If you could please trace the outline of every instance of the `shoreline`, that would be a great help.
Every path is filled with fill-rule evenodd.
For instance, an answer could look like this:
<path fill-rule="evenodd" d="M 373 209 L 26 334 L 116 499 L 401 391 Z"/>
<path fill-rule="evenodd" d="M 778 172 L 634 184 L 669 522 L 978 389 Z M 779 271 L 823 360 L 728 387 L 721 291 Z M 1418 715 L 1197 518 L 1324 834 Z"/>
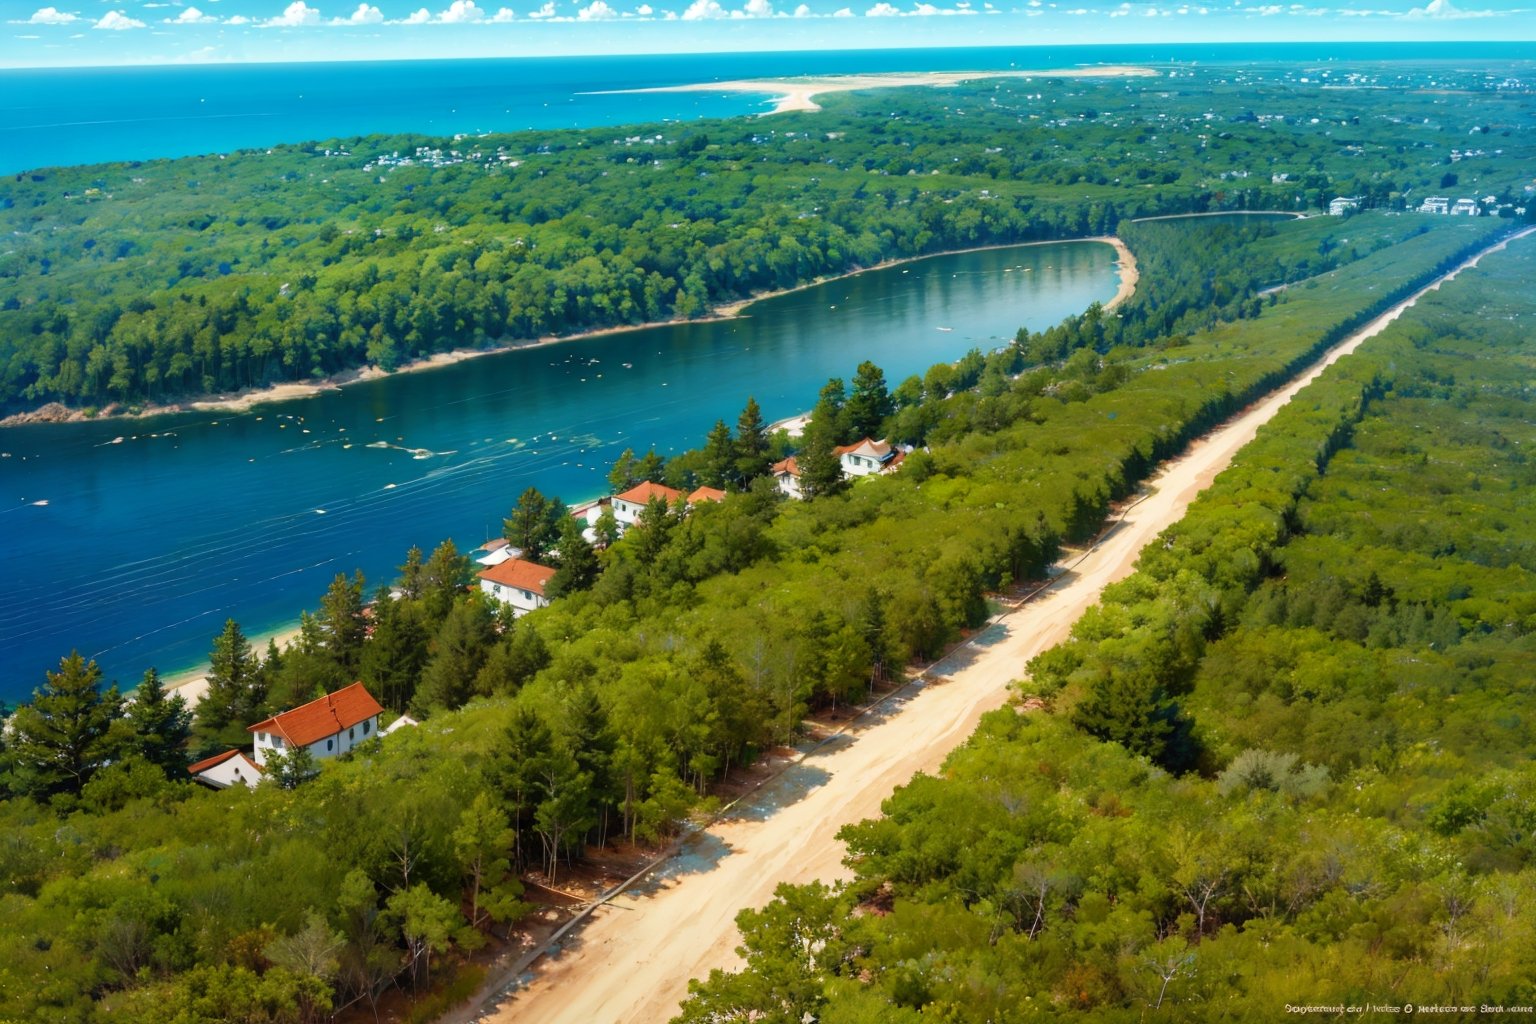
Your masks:
<path fill-rule="evenodd" d="M 1133 295 L 1139 280 L 1139 270 L 1134 256 L 1122 240 L 1115 236 L 1094 236 L 1086 238 L 1005 244 L 893 260 L 833 277 L 770 293 L 717 308 L 711 319 L 728 319 L 739 314 L 740 310 L 759 300 L 806 289 L 821 283 L 936 256 L 1074 242 L 1097 242 L 1110 245 L 1116 253 L 1118 284 L 1116 293 L 1104 306 L 1106 311 L 1112 310 Z M 205 660 L 191 667 L 161 676 L 167 694 L 178 693 L 186 698 L 189 707 L 195 707 L 207 689 L 206 676 L 210 665 Z M 268 640 L 274 640 L 281 649 L 299 634 L 299 622 L 294 620 L 285 625 L 247 638 L 258 655 L 265 650 Z M 496 350 L 463 350 L 402 367 L 397 373 L 446 365 L 479 355 L 512 350 L 505 348 Z M 810 414 L 804 413 L 773 423 L 770 430 L 789 427 Z M 301 397 L 307 397 L 326 389 L 318 385 L 300 385 L 306 389 Z M 373 379 L 359 372 L 354 374 L 354 379 Z M 242 400 L 251 404 L 256 404 L 255 395 Z M 585 336 L 611 332 L 594 331 Z M 589 502 L 578 502 L 572 508 Z M 263 397 L 262 401 L 277 400 Z"/>
<path fill-rule="evenodd" d="M 1107 65 L 1100 67 L 1082 67 L 1065 69 L 956 72 L 916 72 L 813 76 L 801 78 L 750 79 L 585 93 L 591 95 L 715 92 L 761 94 L 773 96 L 774 108 L 757 116 L 794 112 L 818 112 L 823 108 L 814 101 L 816 96 L 862 90 L 919 86 L 940 87 L 987 79 L 1076 78 L 1099 77 L 1155 77 L 1160 73 L 1150 68 L 1128 65 Z"/>
<path fill-rule="evenodd" d="M 591 329 L 565 335 L 551 335 L 508 342 L 482 349 L 454 349 L 407 362 L 389 372 L 370 364 L 310 382 L 290 381 L 224 395 L 202 395 L 164 404 L 150 404 L 133 409 L 110 405 L 92 415 L 54 401 L 32 411 L 13 414 L 0 420 L 0 428 L 21 426 L 142 419 L 193 412 L 243 413 L 258 405 L 308 398 L 353 384 L 441 368 L 484 356 L 654 328 L 729 320 L 741 316 L 743 310 L 757 302 L 798 292 L 820 285 L 924 259 L 1001 249 L 1079 242 L 1101 242 L 1115 247 L 1120 262 L 1121 288 L 1105 309 L 1111 309 L 1129 295 L 1124 281 L 1127 266 L 1132 278 L 1130 289 L 1134 290 L 1136 274 L 1134 258 L 1116 236 L 1096 236 L 987 245 L 891 259 L 835 275 L 824 276 L 789 288 L 773 290 L 714 306 L 706 316 Z"/>

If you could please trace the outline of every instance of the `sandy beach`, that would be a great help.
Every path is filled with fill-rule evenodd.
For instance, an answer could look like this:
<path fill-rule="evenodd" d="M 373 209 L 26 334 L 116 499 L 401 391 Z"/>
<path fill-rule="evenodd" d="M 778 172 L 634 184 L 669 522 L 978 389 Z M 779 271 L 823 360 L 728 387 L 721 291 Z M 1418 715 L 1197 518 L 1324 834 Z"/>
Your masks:
<path fill-rule="evenodd" d="M 192 411 L 236 413 L 248 411 L 256 405 L 311 397 L 349 385 L 397 374 L 427 371 L 476 358 L 529 348 L 686 323 L 694 324 L 734 318 L 753 303 L 873 271 L 943 255 L 1077 241 L 1100 241 L 1116 247 L 1120 271 L 1120 290 L 1105 308 L 1112 308 L 1133 293 L 1137 274 L 1133 255 L 1117 237 L 1101 236 L 985 246 L 888 260 L 866 267 L 859 267 L 842 274 L 820 277 L 795 287 L 764 292 L 714 307 L 707 316 L 686 320 L 673 320 L 595 329 L 576 333 L 504 342 L 485 348 L 452 350 L 405 363 L 392 372 L 370 365 L 314 381 L 285 382 L 233 393 L 197 396 L 173 403 L 149 404 L 132 409 L 113 405 L 92 414 L 54 402 L 32 412 L 15 414 L 0 420 L 0 427 L 47 423 L 79 422 L 96 419 L 135 419 Z"/>
<path fill-rule="evenodd" d="M 814 112 L 823 109 L 814 101 L 816 96 L 863 90 L 918 86 L 939 87 L 986 79 L 1023 78 L 1154 77 L 1159 73 L 1149 68 L 1130 66 L 1103 66 L 1054 70 L 884 73 L 780 79 L 737 80 L 621 91 L 627 93 L 717 92 L 769 94 L 775 97 L 773 109 L 765 113 Z"/>

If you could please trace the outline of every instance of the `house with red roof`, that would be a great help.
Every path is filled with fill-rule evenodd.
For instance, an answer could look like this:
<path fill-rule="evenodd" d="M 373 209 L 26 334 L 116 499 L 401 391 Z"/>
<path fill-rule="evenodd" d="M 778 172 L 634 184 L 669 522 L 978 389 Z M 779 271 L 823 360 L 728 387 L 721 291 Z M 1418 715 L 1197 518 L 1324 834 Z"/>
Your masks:
<path fill-rule="evenodd" d="M 726 497 L 726 492 L 720 489 L 704 486 L 700 486 L 688 495 L 686 500 L 689 506 L 697 505 L 703 502 L 723 502 Z"/>
<path fill-rule="evenodd" d="M 511 606 L 516 617 L 550 604 L 545 588 L 557 570 L 518 558 L 512 558 L 486 569 L 478 574 L 482 591 L 496 601 Z"/>
<path fill-rule="evenodd" d="M 888 472 L 899 466 L 904 457 L 904 453 L 883 440 L 874 440 L 866 437 L 853 444 L 835 448 L 834 453 L 839 459 L 844 478 L 852 478 Z"/>
<path fill-rule="evenodd" d="M 254 751 L 256 766 L 264 768 L 269 755 L 275 752 L 286 754 L 305 747 L 316 760 L 338 756 L 379 734 L 379 717 L 384 710 L 361 683 L 357 682 L 318 699 L 247 727 L 254 737 Z"/>
<path fill-rule="evenodd" d="M 684 496 L 682 491 L 647 481 L 639 484 L 612 498 L 613 514 L 621 529 L 626 529 L 638 522 L 640 513 L 654 498 L 659 498 L 670 506 Z"/>
<path fill-rule="evenodd" d="M 791 456 L 774 464 L 770 470 L 780 491 L 792 498 L 800 500 L 803 496 L 800 483 L 800 473 L 795 456 Z"/>
<path fill-rule="evenodd" d="M 238 784 L 253 788 L 261 781 L 263 769 L 238 749 L 232 749 L 223 753 L 189 765 L 187 771 L 198 781 L 215 789 L 226 789 Z"/>

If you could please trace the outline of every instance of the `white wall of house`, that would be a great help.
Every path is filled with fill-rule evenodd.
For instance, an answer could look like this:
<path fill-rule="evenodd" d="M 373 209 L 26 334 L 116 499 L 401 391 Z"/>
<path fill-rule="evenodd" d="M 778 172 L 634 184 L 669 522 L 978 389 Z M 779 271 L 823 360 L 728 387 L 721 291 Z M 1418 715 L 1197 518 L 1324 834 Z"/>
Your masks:
<path fill-rule="evenodd" d="M 803 498 L 799 477 L 788 473 L 779 473 L 776 478 L 779 489 L 788 496 L 797 500 Z"/>
<path fill-rule="evenodd" d="M 197 777 L 223 789 L 238 785 L 253 787 L 259 783 L 261 776 L 251 765 L 243 755 L 237 755 L 198 773 Z"/>
<path fill-rule="evenodd" d="M 877 474 L 882 471 L 882 463 L 877 459 L 867 456 L 850 453 L 845 453 L 839 457 L 842 471 L 844 477 L 858 477 Z"/>
<path fill-rule="evenodd" d="M 354 726 L 309 744 L 308 749 L 312 757 L 317 760 L 335 757 L 347 752 L 379 734 L 379 716 L 375 715 Z M 255 759 L 258 765 L 266 767 L 268 755 L 273 752 L 288 753 L 291 748 L 280 735 L 274 733 L 256 732 L 254 745 Z"/>
<path fill-rule="evenodd" d="M 640 513 L 646 506 L 616 497 L 611 501 L 615 519 L 623 528 L 635 525 L 638 521 Z"/>
<path fill-rule="evenodd" d="M 526 590 L 483 579 L 480 582 L 482 591 L 493 599 L 513 607 L 515 617 L 534 610 L 548 606 L 550 602 L 546 597 Z"/>

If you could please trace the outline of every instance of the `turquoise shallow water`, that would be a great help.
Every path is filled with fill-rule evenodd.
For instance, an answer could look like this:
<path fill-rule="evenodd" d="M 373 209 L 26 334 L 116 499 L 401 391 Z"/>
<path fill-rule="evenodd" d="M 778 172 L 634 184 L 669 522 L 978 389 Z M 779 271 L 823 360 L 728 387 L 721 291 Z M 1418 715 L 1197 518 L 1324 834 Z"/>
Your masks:
<path fill-rule="evenodd" d="M 12 701 L 27 694 L 72 647 L 99 660 L 110 676 L 131 684 L 149 664 L 168 672 L 200 662 L 226 616 L 255 633 L 293 620 L 301 608 L 314 605 L 334 574 L 362 568 L 373 585 L 388 580 L 412 543 L 428 549 L 446 536 L 469 548 L 500 532 L 500 519 L 529 484 L 572 501 L 602 493 L 608 468 L 626 446 L 670 452 L 697 445 L 717 417 L 732 423 L 750 393 L 772 420 L 806 409 L 829 375 L 850 377 L 859 360 L 874 358 L 893 385 L 939 361 L 1006 343 L 1021 324 L 1038 330 L 1115 293 L 1114 250 L 1101 243 L 1059 243 L 937 257 L 840 280 L 754 304 L 742 319 L 647 329 L 519 350 L 418 373 L 404 374 L 235 415 L 186 414 L 143 420 L 16 428 L 0 432 L 0 566 L 11 593 L 0 609 L 0 698 Z"/>
<path fill-rule="evenodd" d="M 599 125 L 737 115 L 764 109 L 765 97 L 707 94 L 589 95 L 601 91 L 754 77 L 894 71 L 1048 68 L 1100 63 L 1220 62 L 1530 58 L 1529 43 L 1282 43 L 1050 46 L 672 55 L 24 70 L 0 70 L 0 174 L 66 164 L 161 158 L 374 133 L 414 132 L 438 135 Z"/>

